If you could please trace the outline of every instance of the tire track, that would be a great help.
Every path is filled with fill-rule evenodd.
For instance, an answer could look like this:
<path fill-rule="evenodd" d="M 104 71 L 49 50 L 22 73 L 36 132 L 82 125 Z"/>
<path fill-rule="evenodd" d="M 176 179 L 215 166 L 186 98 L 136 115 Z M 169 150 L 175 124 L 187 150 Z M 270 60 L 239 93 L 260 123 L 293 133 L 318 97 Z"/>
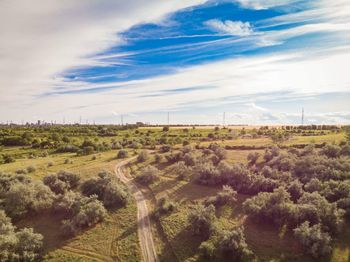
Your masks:
<path fill-rule="evenodd" d="M 158 258 L 153 240 L 148 208 L 146 202 L 146 200 L 143 194 L 132 180 L 126 177 L 122 171 L 122 167 L 124 166 L 134 159 L 136 158 L 134 157 L 123 161 L 119 163 L 115 166 L 115 173 L 120 180 L 130 189 L 133 195 L 136 200 L 137 207 L 138 231 L 139 240 L 141 248 L 143 260 L 146 262 L 159 262 Z"/>

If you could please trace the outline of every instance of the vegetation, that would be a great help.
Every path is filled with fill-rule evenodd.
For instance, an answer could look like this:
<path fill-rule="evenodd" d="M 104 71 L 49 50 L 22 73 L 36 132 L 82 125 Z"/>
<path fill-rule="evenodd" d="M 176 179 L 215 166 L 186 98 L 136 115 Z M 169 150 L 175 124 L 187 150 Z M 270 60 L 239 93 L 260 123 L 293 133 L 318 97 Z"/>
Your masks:
<path fill-rule="evenodd" d="M 160 259 L 166 261 L 254 261 L 310 261 L 321 258 L 332 261 L 344 261 L 350 243 L 346 232 L 350 218 L 350 148 L 346 128 L 334 126 L 237 127 L 221 128 L 201 127 L 191 128 L 173 127 L 101 126 L 11 126 L 0 127 L 0 215 L 1 219 L 0 230 L 9 230 L 0 237 L 1 260 L 33 261 L 43 259 L 51 261 L 73 261 L 84 259 L 108 261 L 112 258 L 123 261 L 141 261 L 137 237 L 137 223 L 135 203 L 125 186 L 112 174 L 115 163 L 132 155 L 138 156 L 129 166 L 130 173 L 145 191 L 154 215 L 152 220 Z"/>

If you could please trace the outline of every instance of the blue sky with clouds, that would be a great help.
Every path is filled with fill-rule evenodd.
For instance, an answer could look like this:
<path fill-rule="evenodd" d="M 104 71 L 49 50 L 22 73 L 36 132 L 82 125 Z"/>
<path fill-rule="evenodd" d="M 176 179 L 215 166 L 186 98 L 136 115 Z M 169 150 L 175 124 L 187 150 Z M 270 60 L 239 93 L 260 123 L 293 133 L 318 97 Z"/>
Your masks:
<path fill-rule="evenodd" d="M 5 0 L 0 5 L 0 19 L 4 40 L 0 45 L 0 84 L 2 96 L 0 100 L 0 121 L 34 121 L 39 118 L 48 121 L 76 121 L 80 118 L 101 123 L 118 123 L 121 113 L 128 122 L 141 121 L 155 123 L 166 123 L 166 112 L 171 111 L 171 123 L 188 123 L 213 124 L 222 122 L 222 113 L 226 112 L 226 122 L 233 124 L 300 124 L 301 107 L 305 108 L 307 123 L 350 123 L 350 7 L 350 3 L 345 0 L 326 1 L 286 0 L 239 0 L 213 1 L 190 0 L 186 1 L 134 0 L 130 1 L 92 0 L 71 2 L 67 1 L 53 1 L 48 4 L 34 4 L 26 7 L 25 0 Z M 23 17 L 19 22 L 12 17 Z"/>

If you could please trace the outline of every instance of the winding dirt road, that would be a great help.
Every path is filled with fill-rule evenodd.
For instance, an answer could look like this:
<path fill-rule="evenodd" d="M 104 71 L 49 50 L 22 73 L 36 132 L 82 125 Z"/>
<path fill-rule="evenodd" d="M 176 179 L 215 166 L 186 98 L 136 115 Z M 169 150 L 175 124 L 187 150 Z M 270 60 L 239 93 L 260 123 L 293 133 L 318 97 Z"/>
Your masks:
<path fill-rule="evenodd" d="M 134 159 L 136 158 L 134 157 L 123 161 L 119 163 L 115 166 L 115 173 L 120 180 L 127 185 L 127 186 L 131 191 L 136 200 L 137 205 L 138 233 L 142 254 L 144 262 L 158 262 L 158 259 L 153 240 L 152 235 L 151 226 L 149 216 L 149 212 L 146 204 L 146 200 L 143 194 L 132 180 L 126 177 L 122 171 L 123 166 L 124 166 Z"/>

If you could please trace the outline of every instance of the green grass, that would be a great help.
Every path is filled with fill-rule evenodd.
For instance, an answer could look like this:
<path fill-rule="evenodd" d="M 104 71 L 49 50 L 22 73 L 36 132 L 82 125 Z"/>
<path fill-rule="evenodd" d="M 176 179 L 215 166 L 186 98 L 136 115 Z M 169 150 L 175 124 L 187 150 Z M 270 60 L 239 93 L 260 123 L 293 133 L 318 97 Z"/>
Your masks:
<path fill-rule="evenodd" d="M 20 221 L 17 226 L 22 227 L 33 227 L 35 231 L 41 233 L 44 237 L 44 251 L 46 261 L 112 261 L 116 260 L 121 261 L 140 261 L 140 251 L 136 226 L 137 220 L 136 216 L 137 212 L 136 204 L 134 200 L 126 207 L 118 209 L 109 213 L 107 219 L 94 227 L 87 229 L 81 234 L 71 239 L 66 239 L 61 233 L 60 229 L 61 223 L 61 219 L 51 214 L 41 214 L 37 216 Z M 0 165 L 0 171 L 8 172 L 12 173 L 19 169 L 24 169 L 28 166 L 35 166 L 37 171 L 27 174 L 36 179 L 40 179 L 49 173 L 53 173 L 62 170 L 70 171 L 80 175 L 83 180 L 97 174 L 103 170 L 114 172 L 114 167 L 118 160 L 115 160 L 116 150 L 96 154 L 97 159 L 92 161 L 92 155 L 88 156 L 77 156 L 71 153 L 65 154 L 54 154 L 47 157 L 41 157 L 33 159 L 22 158 L 13 163 Z M 65 159 L 69 159 L 73 162 L 65 165 Z M 53 163 L 53 167 L 48 167 L 49 162 Z"/>

